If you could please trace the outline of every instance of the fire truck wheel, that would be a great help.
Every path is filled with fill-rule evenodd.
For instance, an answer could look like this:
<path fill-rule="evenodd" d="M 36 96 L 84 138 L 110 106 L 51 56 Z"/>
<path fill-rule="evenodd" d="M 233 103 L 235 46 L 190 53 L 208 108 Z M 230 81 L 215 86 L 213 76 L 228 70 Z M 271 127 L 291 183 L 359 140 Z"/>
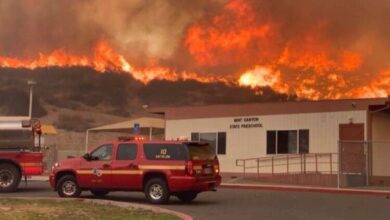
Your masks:
<path fill-rule="evenodd" d="M 15 191 L 15 190 L 18 186 L 21 180 L 21 174 L 19 170 L 14 165 L 5 163 L 6 164 L 0 164 L 0 192 L 10 192 Z"/>
<path fill-rule="evenodd" d="M 188 203 L 192 201 L 197 197 L 198 193 L 196 192 L 188 191 L 190 192 L 184 192 L 178 193 L 175 195 L 179 198 L 178 199 L 185 203 Z"/>
<path fill-rule="evenodd" d="M 169 200 L 170 194 L 166 183 L 163 179 L 159 178 L 153 178 L 149 180 L 146 182 L 145 189 L 144 188 L 146 199 L 147 197 L 148 201 L 154 204 L 161 204 L 165 203 Z"/>
<path fill-rule="evenodd" d="M 98 197 L 102 197 L 106 196 L 109 192 L 108 190 L 98 189 L 94 189 L 89 191 L 95 196 Z"/>
<path fill-rule="evenodd" d="M 79 197 L 81 194 L 81 189 L 78 185 L 75 176 L 71 175 L 65 175 L 59 179 L 57 186 L 57 192 L 60 197 Z"/>

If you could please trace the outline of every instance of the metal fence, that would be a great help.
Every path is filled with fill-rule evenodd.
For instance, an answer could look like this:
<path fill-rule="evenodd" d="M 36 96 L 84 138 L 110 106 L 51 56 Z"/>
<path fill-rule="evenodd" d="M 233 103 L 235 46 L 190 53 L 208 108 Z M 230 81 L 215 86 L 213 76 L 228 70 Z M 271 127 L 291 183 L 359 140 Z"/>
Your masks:
<path fill-rule="evenodd" d="M 241 168 L 244 176 L 252 177 L 256 176 L 261 177 L 280 174 L 289 175 L 299 174 L 300 178 L 304 178 L 305 174 L 327 175 L 331 177 L 332 186 L 343 187 L 359 187 L 373 185 L 390 185 L 390 141 L 338 141 L 337 153 L 321 153 L 299 154 L 291 154 L 267 156 L 255 158 L 239 159 L 236 160 L 236 166 Z M 307 175 L 308 178 L 312 178 L 312 175 Z"/>
<path fill-rule="evenodd" d="M 375 185 L 379 185 L 390 184 L 390 145 L 390 141 L 371 140 L 369 141 L 339 141 L 339 159 L 338 186 L 341 187 L 353 187 Z"/>
<path fill-rule="evenodd" d="M 86 152 L 85 145 L 86 136 L 85 133 L 69 132 L 62 132 L 57 135 L 51 136 L 45 136 L 43 144 L 44 148 L 43 150 L 44 156 L 44 170 L 49 171 L 53 164 L 59 160 L 65 159 L 71 156 L 81 156 Z M 93 147 L 104 141 L 117 139 L 118 136 L 124 136 L 124 133 L 112 132 L 101 132 L 97 133 L 90 133 L 89 147 Z"/>
<path fill-rule="evenodd" d="M 338 169 L 338 187 L 368 186 L 368 145 L 366 141 L 339 141 L 338 147 L 339 157 L 339 161 L 340 161 Z"/>
<path fill-rule="evenodd" d="M 236 160 L 236 166 L 242 167 L 244 176 L 248 173 L 254 173 L 258 176 L 265 174 L 293 174 L 302 173 L 300 174 L 314 173 L 335 174 L 337 171 L 337 153 L 313 153 L 311 154 L 290 154 L 271 156 L 261 157 L 257 158 L 239 159 Z"/>

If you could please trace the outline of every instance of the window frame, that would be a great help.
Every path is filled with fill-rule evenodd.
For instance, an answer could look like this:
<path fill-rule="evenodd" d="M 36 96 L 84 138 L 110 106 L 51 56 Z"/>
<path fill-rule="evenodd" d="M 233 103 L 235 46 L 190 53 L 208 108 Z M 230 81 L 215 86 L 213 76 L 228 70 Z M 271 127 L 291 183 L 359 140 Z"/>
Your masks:
<path fill-rule="evenodd" d="M 266 155 L 277 155 L 296 154 L 306 154 L 310 153 L 310 129 L 291 129 L 289 130 L 266 130 L 266 147 L 265 152 L 266 150 Z M 296 152 L 292 153 L 277 153 L 279 152 L 278 145 L 279 147 L 278 138 L 278 133 L 281 132 L 286 132 L 284 131 L 291 132 L 289 131 L 296 132 Z M 275 145 L 275 152 L 271 153 L 268 152 L 268 132 L 275 132 L 275 141 L 274 139 Z M 301 152 L 300 140 L 300 136 L 301 132 L 307 132 L 307 152 Z"/>
<path fill-rule="evenodd" d="M 200 138 L 201 134 L 211 133 L 215 135 L 216 139 L 216 144 L 215 151 L 216 155 L 226 155 L 227 149 L 227 132 L 223 131 L 219 131 L 217 132 L 191 132 L 191 141 L 196 141 L 200 142 Z M 225 136 L 225 144 L 224 151 L 223 153 L 219 153 L 219 136 L 220 134 L 224 134 Z M 198 139 L 196 140 L 193 139 L 193 137 L 198 137 Z"/>

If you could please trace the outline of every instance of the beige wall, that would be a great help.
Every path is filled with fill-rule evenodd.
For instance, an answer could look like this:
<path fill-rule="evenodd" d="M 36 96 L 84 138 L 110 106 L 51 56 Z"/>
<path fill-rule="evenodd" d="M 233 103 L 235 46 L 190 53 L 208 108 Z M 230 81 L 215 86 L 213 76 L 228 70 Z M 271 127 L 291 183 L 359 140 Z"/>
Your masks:
<path fill-rule="evenodd" d="M 390 114 L 376 113 L 372 115 L 372 138 L 373 142 L 372 147 L 372 167 L 374 176 L 390 176 Z"/>
<path fill-rule="evenodd" d="M 233 119 L 241 117 L 195 119 L 175 120 L 166 120 L 166 139 L 175 139 L 182 136 L 191 137 L 191 132 L 227 132 L 227 138 L 226 155 L 219 155 L 222 172 L 242 172 L 242 168 L 235 166 L 236 159 L 240 159 L 266 156 L 266 130 L 287 130 L 310 129 L 310 153 L 326 153 L 337 152 L 337 144 L 339 133 L 339 123 L 349 123 L 351 118 L 354 123 L 366 123 L 366 111 L 346 111 L 344 112 L 305 113 L 301 114 L 254 116 L 259 118 L 263 127 L 259 128 L 248 128 L 230 129 L 230 125 L 234 124 Z"/>

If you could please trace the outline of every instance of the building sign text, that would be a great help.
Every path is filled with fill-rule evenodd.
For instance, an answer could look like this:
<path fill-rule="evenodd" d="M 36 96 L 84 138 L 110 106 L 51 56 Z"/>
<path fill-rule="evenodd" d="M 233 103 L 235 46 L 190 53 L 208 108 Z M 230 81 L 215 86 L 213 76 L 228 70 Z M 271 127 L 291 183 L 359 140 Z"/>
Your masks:
<path fill-rule="evenodd" d="M 260 124 L 260 119 L 257 117 L 246 117 L 242 118 L 234 118 L 233 120 L 233 124 L 230 124 L 230 129 L 248 128 L 259 128 L 263 127 L 262 124 L 261 122 Z"/>

